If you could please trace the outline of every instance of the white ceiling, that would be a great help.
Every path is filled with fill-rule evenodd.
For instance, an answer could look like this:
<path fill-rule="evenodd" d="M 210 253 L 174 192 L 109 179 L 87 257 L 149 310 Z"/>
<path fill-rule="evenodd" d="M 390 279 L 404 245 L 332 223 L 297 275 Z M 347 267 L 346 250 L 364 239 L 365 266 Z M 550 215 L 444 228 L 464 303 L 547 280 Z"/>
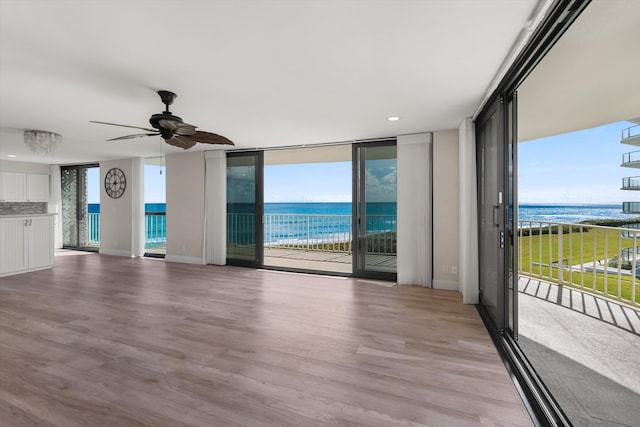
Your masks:
<path fill-rule="evenodd" d="M 455 128 L 463 118 L 473 115 L 508 53 L 538 5 L 538 0 L 312 1 L 132 1 L 0 0 L 0 160 L 13 153 L 16 161 L 68 164 L 159 154 L 162 146 L 167 153 L 182 150 L 163 144 L 158 136 L 105 143 L 107 139 L 138 132 L 132 129 L 90 124 L 89 119 L 147 127 L 149 116 L 164 109 L 155 91 L 163 88 L 179 94 L 170 110 L 201 129 L 221 134 L 233 140 L 238 148 L 271 147 L 335 142 Z M 63 148 L 52 157 L 36 157 L 23 144 L 24 129 L 47 130 L 63 135 Z M 199 144 L 191 150 L 222 148 Z M 401 121 L 389 122 L 387 116 L 400 115 Z"/>
<path fill-rule="evenodd" d="M 524 141 L 586 129 L 611 123 L 640 117 L 640 0 L 593 0 L 518 89 L 518 120 L 519 140 Z"/>

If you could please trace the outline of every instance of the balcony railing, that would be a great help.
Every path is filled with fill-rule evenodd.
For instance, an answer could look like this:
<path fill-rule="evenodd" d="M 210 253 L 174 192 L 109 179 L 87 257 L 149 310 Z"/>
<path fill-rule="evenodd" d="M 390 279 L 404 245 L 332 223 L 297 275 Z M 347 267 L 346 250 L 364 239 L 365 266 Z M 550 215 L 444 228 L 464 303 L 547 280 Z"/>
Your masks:
<path fill-rule="evenodd" d="M 100 241 L 100 213 L 87 213 L 88 228 L 87 244 L 91 246 L 95 246 L 99 245 Z"/>
<path fill-rule="evenodd" d="M 635 151 L 631 152 L 625 153 L 622 156 L 622 161 L 621 165 L 623 166 L 640 162 L 640 151 Z"/>
<path fill-rule="evenodd" d="M 640 213 L 640 202 L 623 202 L 623 213 L 627 214 L 631 214 Z"/>
<path fill-rule="evenodd" d="M 622 228 L 625 229 L 640 230 L 640 223 L 635 223 L 633 224 L 626 224 L 622 225 Z M 623 237 L 628 238 L 633 238 L 633 233 L 630 232 L 626 230 L 623 230 L 622 233 Z"/>
<path fill-rule="evenodd" d="M 637 176 L 633 177 L 626 177 L 622 179 L 622 189 L 625 190 L 636 190 L 640 189 L 640 176 Z"/>
<path fill-rule="evenodd" d="M 166 212 L 145 212 L 145 248 L 151 248 L 166 245 Z"/>
<path fill-rule="evenodd" d="M 266 214 L 264 225 L 264 248 L 275 248 L 315 250 L 334 252 L 351 252 L 352 232 L 351 215 L 283 214 Z"/>
<path fill-rule="evenodd" d="M 312 251 L 351 253 L 353 236 L 351 215 L 274 214 L 265 214 L 264 219 L 264 248 L 299 249 Z M 393 215 L 368 215 L 367 220 L 366 250 L 368 254 L 396 255 L 396 225 L 397 217 Z M 255 214 L 227 214 L 227 244 L 238 246 L 253 245 L 255 241 Z M 145 247 L 150 248 L 166 245 L 166 217 L 164 212 L 146 212 L 145 217 Z M 88 240 L 93 245 L 100 245 L 100 213 L 89 213 L 88 218 Z"/>
<path fill-rule="evenodd" d="M 310 251 L 316 251 L 350 253 L 352 249 L 353 232 L 351 215 L 279 214 L 264 214 L 264 248 L 299 249 Z M 396 254 L 396 215 L 368 215 L 366 224 L 367 234 L 366 239 L 367 253 L 372 254 L 391 255 Z M 255 214 L 244 214 L 228 213 L 227 218 L 227 244 L 235 246 L 251 245 L 255 244 L 254 223 Z"/>
<path fill-rule="evenodd" d="M 636 229 L 573 224 L 530 221 L 519 221 L 519 255 L 518 270 L 520 274 L 542 279 L 548 282 L 571 286 L 618 300 L 640 307 L 640 230 Z"/>
<path fill-rule="evenodd" d="M 145 248 L 162 246 L 166 244 L 166 216 L 165 212 L 147 212 L 145 215 Z M 100 213 L 87 213 L 88 226 L 87 228 L 88 234 L 87 241 L 89 245 L 96 246 L 100 245 Z"/>
<path fill-rule="evenodd" d="M 640 125 L 636 125 L 622 130 L 621 135 L 622 133 L 621 138 L 623 141 L 627 139 L 638 137 L 640 136 Z"/>

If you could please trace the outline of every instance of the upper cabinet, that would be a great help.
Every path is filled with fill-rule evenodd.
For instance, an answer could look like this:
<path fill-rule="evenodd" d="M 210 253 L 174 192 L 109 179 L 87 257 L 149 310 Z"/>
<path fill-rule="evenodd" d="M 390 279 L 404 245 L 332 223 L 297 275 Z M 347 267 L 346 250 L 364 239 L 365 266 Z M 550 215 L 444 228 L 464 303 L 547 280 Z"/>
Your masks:
<path fill-rule="evenodd" d="M 39 174 L 26 174 L 26 200 L 30 202 L 49 202 L 49 175 Z"/>
<path fill-rule="evenodd" d="M 48 202 L 49 198 L 49 175 L 41 174 L 36 174 L 16 172 L 0 172 L 0 201 L 5 202 Z"/>
<path fill-rule="evenodd" d="M 0 201 L 11 202 L 22 202 L 26 201 L 26 173 L 10 172 L 0 172 L 2 176 L 1 180 Z"/>

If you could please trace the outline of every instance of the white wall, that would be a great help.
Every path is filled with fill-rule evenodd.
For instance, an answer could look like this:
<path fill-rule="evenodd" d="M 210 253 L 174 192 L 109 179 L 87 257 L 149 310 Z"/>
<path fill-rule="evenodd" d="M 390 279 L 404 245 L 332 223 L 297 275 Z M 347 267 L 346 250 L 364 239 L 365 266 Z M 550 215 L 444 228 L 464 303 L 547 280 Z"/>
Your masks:
<path fill-rule="evenodd" d="M 142 256 L 144 251 L 144 174 L 143 159 L 135 158 L 100 162 L 100 254 L 127 256 Z M 120 168 L 124 172 L 127 183 L 125 193 L 119 199 L 113 199 L 106 194 L 103 183 L 107 172 L 114 167 Z"/>
<path fill-rule="evenodd" d="M 459 130 L 437 131 L 433 133 L 433 287 L 437 288 L 459 290 L 458 272 L 459 224 L 459 157 Z"/>
<path fill-rule="evenodd" d="M 204 217 L 205 211 L 205 152 L 187 152 L 176 154 L 170 154 L 166 156 L 166 210 L 167 243 L 165 260 L 170 261 L 200 264 L 205 264 L 204 249 L 205 223 Z"/>
<path fill-rule="evenodd" d="M 30 163 L 26 162 L 14 161 L 0 160 L 0 171 L 7 172 L 19 172 L 28 173 L 43 174 L 50 175 L 50 164 Z"/>

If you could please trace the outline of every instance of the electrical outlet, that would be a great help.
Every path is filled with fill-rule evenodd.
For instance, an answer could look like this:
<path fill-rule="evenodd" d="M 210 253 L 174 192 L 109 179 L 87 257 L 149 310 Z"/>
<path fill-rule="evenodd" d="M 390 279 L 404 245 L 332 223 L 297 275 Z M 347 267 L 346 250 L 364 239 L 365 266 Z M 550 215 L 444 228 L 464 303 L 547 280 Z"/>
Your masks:
<path fill-rule="evenodd" d="M 456 275 L 458 272 L 457 266 L 451 266 L 451 274 L 452 274 Z"/>

